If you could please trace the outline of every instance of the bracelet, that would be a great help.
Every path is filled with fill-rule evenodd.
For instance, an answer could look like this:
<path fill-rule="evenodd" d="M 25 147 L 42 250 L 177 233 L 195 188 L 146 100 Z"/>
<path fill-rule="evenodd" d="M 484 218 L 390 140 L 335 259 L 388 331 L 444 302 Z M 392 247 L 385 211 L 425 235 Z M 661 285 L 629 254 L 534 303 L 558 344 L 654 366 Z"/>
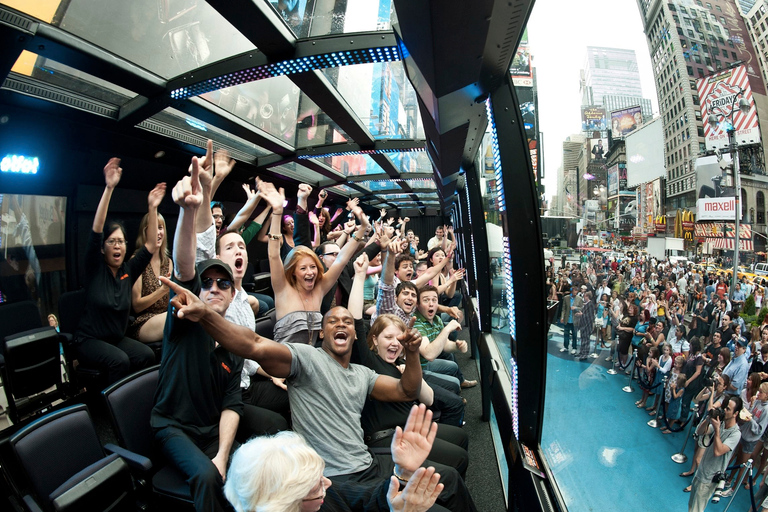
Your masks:
<path fill-rule="evenodd" d="M 350 236 L 350 237 L 352 240 L 356 240 L 356 234 L 354 231 Z"/>
<path fill-rule="evenodd" d="M 270 234 L 272 233 L 268 234 L 268 238 L 271 240 L 280 240 L 281 236 L 277 234 Z"/>
<path fill-rule="evenodd" d="M 273 213 L 275 212 L 271 213 L 271 215 L 273 215 L 282 216 L 282 212 L 280 213 Z"/>
<path fill-rule="evenodd" d="M 404 478 L 397 472 L 397 468 L 396 465 L 393 469 L 393 473 L 394 475 L 399 481 L 408 483 L 409 479 Z"/>

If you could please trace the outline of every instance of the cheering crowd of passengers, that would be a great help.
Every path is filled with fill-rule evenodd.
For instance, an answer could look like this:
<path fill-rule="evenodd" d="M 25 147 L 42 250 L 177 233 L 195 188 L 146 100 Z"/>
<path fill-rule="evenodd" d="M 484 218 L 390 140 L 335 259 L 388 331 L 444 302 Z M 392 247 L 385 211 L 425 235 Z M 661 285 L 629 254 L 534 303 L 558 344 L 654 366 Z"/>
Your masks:
<path fill-rule="evenodd" d="M 119 222 L 107 220 L 110 200 L 124 171 L 115 157 L 104 168 L 105 188 L 94 219 L 86 253 L 86 304 L 74 340 L 78 359 L 103 371 L 111 383 L 159 362 L 159 379 L 150 421 L 155 444 L 166 460 L 185 476 L 197 511 L 432 510 L 471 511 L 476 509 L 464 481 L 469 459 L 462 390 L 478 383 L 463 376 L 453 353 L 469 349 L 461 334 L 463 320 L 461 286 L 464 270 L 455 267 L 453 227 L 440 225 L 423 250 L 405 218 L 395 219 L 382 210 L 378 219 L 368 218 L 355 198 L 333 212 L 324 205 L 329 195 L 321 189 L 312 208 L 313 187 L 300 184 L 292 216 L 287 211 L 285 190 L 257 177 L 254 188 L 244 183 L 245 203 L 238 213 L 227 216 L 222 203 L 214 201 L 217 189 L 236 164 L 224 151 L 214 153 L 209 140 L 206 155 L 192 158 L 188 171 L 170 190 L 179 215 L 172 235 L 158 209 L 167 191 L 163 182 L 148 194 L 147 212 L 140 226 L 135 248 L 128 249 L 129 235 Z M 248 285 L 248 245 L 266 243 L 272 294 L 255 294 Z M 149 344 L 162 341 L 162 357 L 157 359 Z M 269 337 L 256 327 L 272 320 Z"/>

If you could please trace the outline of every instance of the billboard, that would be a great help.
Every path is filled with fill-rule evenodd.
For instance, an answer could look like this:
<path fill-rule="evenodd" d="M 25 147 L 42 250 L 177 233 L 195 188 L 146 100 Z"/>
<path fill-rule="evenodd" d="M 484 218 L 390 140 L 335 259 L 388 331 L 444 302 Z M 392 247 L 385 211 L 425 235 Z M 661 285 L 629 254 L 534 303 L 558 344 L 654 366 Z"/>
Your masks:
<path fill-rule="evenodd" d="M 636 217 L 638 210 L 636 195 L 623 195 L 619 197 L 619 230 L 629 232 L 636 226 Z"/>
<path fill-rule="evenodd" d="M 735 220 L 735 189 L 726 180 L 721 169 L 721 165 L 725 166 L 729 165 L 731 160 L 730 155 L 726 153 L 722 155 L 722 161 L 718 162 L 718 156 L 709 156 L 701 157 L 696 160 L 697 200 L 697 220 Z"/>
<path fill-rule="evenodd" d="M 607 139 L 589 139 L 590 150 L 591 154 L 591 159 L 596 160 L 605 160 L 605 155 L 608 151 L 608 143 Z"/>
<path fill-rule="evenodd" d="M 582 114 L 582 131 L 602 131 L 607 129 L 606 113 L 604 107 L 592 106 L 581 106 Z"/>
<path fill-rule="evenodd" d="M 532 68 L 532 59 L 528 45 L 527 28 L 524 33 L 510 65 L 509 72 L 514 86 L 519 87 L 533 87 Z"/>
<path fill-rule="evenodd" d="M 640 105 L 627 108 L 611 112 L 611 124 L 612 136 L 615 138 L 623 137 L 635 131 L 643 122 L 643 117 Z"/>
<path fill-rule="evenodd" d="M 617 163 L 611 167 L 607 169 L 607 182 L 608 196 L 613 196 L 618 195 L 619 187 L 619 168 Z"/>
<path fill-rule="evenodd" d="M 665 175 L 664 142 L 663 126 L 661 118 L 657 118 L 631 133 L 626 139 L 627 179 L 627 187 L 632 188 L 638 185 L 648 182 Z"/>
<path fill-rule="evenodd" d="M 741 65 L 734 68 L 697 80 L 697 88 L 701 103 L 701 113 L 704 126 L 705 143 L 708 150 L 723 148 L 727 148 L 729 144 L 727 130 L 732 126 L 735 131 L 736 140 L 738 144 L 760 143 L 758 120 L 746 67 Z M 745 113 L 741 112 L 738 107 L 739 101 L 743 97 L 749 105 L 749 110 Z M 714 114 L 718 120 L 719 124 L 713 128 L 707 121 L 710 114 Z"/>

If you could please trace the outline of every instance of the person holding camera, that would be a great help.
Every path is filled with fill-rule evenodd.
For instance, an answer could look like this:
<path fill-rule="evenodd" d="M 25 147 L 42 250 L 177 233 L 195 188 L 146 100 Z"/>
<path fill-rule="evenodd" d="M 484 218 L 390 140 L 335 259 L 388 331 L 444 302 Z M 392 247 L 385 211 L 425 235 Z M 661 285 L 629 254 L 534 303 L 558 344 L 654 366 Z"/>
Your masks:
<path fill-rule="evenodd" d="M 712 428 L 712 440 L 705 452 L 694 476 L 688 507 L 689 512 L 699 512 L 703 511 L 718 487 L 722 488 L 726 478 L 725 473 L 731 453 L 738 444 L 741 438 L 741 431 L 736 423 L 736 419 L 743 406 L 741 398 L 737 396 L 731 396 L 725 409 L 715 407 L 710 410 L 707 419 L 699 424 L 696 430 L 697 435 L 702 436 L 706 434 L 710 424 Z"/>

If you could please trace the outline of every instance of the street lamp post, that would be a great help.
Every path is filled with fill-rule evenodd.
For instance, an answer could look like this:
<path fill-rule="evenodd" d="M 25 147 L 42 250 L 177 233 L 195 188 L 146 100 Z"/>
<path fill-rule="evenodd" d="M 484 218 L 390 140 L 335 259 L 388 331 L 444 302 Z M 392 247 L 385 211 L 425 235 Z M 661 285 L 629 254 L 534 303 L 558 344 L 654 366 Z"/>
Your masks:
<path fill-rule="evenodd" d="M 733 108 L 738 98 L 738 110 L 745 114 L 749 112 L 750 106 L 748 102 L 743 96 L 743 90 L 740 90 L 738 94 L 734 95 L 728 117 L 729 122 L 727 131 L 729 143 L 729 151 L 731 155 L 734 176 L 735 196 L 734 206 L 735 212 L 735 219 L 734 226 L 735 230 L 733 271 L 731 283 L 731 299 L 735 291 L 735 287 L 738 280 L 739 254 L 741 202 L 741 185 L 739 165 L 738 148 L 735 135 L 736 130 L 733 121 L 735 113 L 737 109 Z M 708 117 L 708 122 L 713 129 L 719 125 L 718 118 L 713 112 Z"/>

